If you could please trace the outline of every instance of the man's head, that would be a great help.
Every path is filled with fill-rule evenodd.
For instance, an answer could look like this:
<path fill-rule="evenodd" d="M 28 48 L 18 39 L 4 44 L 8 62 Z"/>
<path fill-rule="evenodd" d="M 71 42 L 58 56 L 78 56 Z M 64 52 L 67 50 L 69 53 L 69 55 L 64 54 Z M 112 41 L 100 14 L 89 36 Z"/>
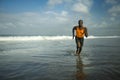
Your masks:
<path fill-rule="evenodd" d="M 81 28 L 83 25 L 83 20 L 79 20 L 78 23 Z"/>

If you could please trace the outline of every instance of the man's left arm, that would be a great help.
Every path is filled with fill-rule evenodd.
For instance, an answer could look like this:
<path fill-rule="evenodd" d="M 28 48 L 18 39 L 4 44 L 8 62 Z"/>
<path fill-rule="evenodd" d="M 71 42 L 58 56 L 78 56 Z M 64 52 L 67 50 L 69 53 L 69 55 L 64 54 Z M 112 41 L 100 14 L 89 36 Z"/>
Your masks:
<path fill-rule="evenodd" d="M 88 37 L 88 32 L 86 26 L 85 29 L 85 36 Z"/>

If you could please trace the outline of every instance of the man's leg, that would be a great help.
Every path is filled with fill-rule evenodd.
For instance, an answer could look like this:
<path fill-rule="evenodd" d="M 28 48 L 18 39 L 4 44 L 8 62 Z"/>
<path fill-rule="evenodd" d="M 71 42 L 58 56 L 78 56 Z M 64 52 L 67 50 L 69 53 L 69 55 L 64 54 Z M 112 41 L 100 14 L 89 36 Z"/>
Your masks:
<path fill-rule="evenodd" d="M 81 53 L 84 41 L 84 38 L 80 38 L 79 43 L 80 41 L 79 51 L 79 55 Z"/>
<path fill-rule="evenodd" d="M 80 41 L 78 43 L 78 54 L 80 54 L 82 49 L 82 47 Z"/>
<path fill-rule="evenodd" d="M 80 54 L 82 50 L 82 45 L 80 48 L 79 46 L 79 50 L 78 54 Z"/>
<path fill-rule="evenodd" d="M 76 54 L 80 53 L 79 52 L 79 44 L 78 39 L 79 38 L 75 37 L 76 47 Z"/>

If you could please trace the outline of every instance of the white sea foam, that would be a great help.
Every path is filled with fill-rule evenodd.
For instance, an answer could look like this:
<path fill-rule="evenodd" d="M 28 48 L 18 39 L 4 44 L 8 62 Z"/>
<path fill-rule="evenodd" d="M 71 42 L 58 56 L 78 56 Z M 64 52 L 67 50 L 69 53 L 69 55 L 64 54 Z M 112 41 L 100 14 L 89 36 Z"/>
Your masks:
<path fill-rule="evenodd" d="M 72 36 L 12 36 L 4 37 L 6 36 L 1 36 L 0 39 L 0 41 L 29 41 L 42 40 L 72 40 Z M 90 39 L 103 38 L 120 38 L 120 36 L 90 36 L 87 38 L 84 39 Z"/>
<path fill-rule="evenodd" d="M 0 37 L 0 41 L 27 41 L 40 40 L 68 40 L 73 38 L 70 36 L 10 36 L 8 37 Z"/>
<path fill-rule="evenodd" d="M 120 36 L 89 36 L 88 39 L 92 39 L 101 38 L 120 38 Z"/>

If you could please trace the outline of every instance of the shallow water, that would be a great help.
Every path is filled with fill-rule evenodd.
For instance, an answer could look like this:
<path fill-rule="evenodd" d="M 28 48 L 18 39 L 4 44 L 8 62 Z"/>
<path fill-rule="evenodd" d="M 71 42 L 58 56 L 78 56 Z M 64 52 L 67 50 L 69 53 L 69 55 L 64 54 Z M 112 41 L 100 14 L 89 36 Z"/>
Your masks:
<path fill-rule="evenodd" d="M 72 40 L 60 40 L 48 41 L 50 40 L 42 41 L 0 41 L 0 80 L 120 80 L 120 43 L 119 45 L 120 38 L 112 38 L 110 39 L 86 39 L 84 45 L 81 55 L 82 56 L 74 56 L 75 50 L 75 42 Z"/>

